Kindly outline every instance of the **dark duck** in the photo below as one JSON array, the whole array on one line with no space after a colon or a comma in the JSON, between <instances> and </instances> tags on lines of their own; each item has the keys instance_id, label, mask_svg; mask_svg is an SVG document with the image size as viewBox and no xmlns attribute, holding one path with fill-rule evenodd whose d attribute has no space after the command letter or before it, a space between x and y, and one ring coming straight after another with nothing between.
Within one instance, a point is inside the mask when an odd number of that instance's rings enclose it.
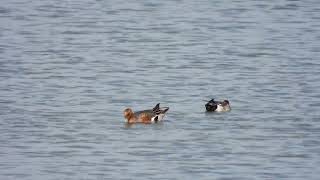
<instances>
[{"instance_id":1,"label":"dark duck","mask_svg":"<svg viewBox=\"0 0 320 180\"><path fill-rule=\"evenodd\" d=\"M218 101L214 101L216 100L212 99L206 103L205 106L207 111L210 112L226 112L231 110L230 104L228 100Z\"/></svg>"}]
</instances>

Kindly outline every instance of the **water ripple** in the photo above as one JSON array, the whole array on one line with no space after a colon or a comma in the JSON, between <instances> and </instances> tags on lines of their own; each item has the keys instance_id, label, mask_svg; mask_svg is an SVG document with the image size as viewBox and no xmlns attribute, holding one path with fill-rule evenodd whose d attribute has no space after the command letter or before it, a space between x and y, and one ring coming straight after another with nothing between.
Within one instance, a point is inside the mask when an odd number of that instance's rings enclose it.
<instances>
[{"instance_id":1,"label":"water ripple","mask_svg":"<svg viewBox=\"0 0 320 180\"><path fill-rule=\"evenodd\" d=\"M50 1L5 0L0 7L0 109L0 179L130 179L138 177L144 179L318 179L320 150L319 99L319 81L318 64L320 35L318 30L319 24L318 2L289 0L277 2L269 1L228 2L204 1L131 1ZM158 102L165 106L170 106L170 110L163 123L152 125L125 125L121 110L128 106L136 110L153 107ZM211 98L231 100L232 111L228 113L205 113L203 100Z\"/></svg>"}]
</instances>

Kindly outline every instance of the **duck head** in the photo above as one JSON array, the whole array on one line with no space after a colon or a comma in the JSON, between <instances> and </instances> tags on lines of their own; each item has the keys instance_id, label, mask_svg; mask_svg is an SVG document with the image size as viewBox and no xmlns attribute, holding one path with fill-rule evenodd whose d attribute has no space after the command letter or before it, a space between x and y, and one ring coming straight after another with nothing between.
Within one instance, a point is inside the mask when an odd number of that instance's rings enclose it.
<instances>
[{"instance_id":1,"label":"duck head","mask_svg":"<svg viewBox=\"0 0 320 180\"><path fill-rule=\"evenodd\" d=\"M134 113L131 108L126 108L123 113L124 117L125 118L129 121L133 116L134 118Z\"/></svg>"},{"instance_id":2,"label":"duck head","mask_svg":"<svg viewBox=\"0 0 320 180\"><path fill-rule=\"evenodd\" d=\"M226 112L231 110L231 108L228 100L225 100L221 102L218 104L218 107L216 111L222 112Z\"/></svg>"},{"instance_id":3,"label":"duck head","mask_svg":"<svg viewBox=\"0 0 320 180\"><path fill-rule=\"evenodd\" d=\"M222 106L228 106L229 105L229 101L228 100L224 100L222 103Z\"/></svg>"}]
</instances>

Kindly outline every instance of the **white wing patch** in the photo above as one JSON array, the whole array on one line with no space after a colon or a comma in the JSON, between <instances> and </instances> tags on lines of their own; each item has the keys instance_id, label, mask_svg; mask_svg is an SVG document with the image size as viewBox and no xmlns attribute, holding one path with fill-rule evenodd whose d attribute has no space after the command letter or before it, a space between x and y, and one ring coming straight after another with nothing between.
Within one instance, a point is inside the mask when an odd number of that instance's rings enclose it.
<instances>
[{"instance_id":1,"label":"white wing patch","mask_svg":"<svg viewBox=\"0 0 320 180\"><path fill-rule=\"evenodd\" d=\"M164 114L161 114L157 115L151 118L151 122L155 122L155 123L163 120L163 119L165 115Z\"/></svg>"},{"instance_id":2,"label":"white wing patch","mask_svg":"<svg viewBox=\"0 0 320 180\"><path fill-rule=\"evenodd\" d=\"M216 111L219 112L223 112L224 110L223 106L220 104L218 104L217 107Z\"/></svg>"}]
</instances>

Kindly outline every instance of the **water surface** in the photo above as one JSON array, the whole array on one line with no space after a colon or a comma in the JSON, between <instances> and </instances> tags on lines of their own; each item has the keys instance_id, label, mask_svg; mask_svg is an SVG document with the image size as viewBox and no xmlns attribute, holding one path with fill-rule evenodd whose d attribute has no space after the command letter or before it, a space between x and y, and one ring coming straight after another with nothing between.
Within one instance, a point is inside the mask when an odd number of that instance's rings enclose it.
<instances>
[{"instance_id":1,"label":"water surface","mask_svg":"<svg viewBox=\"0 0 320 180\"><path fill-rule=\"evenodd\" d=\"M3 0L0 7L0 179L28 179L32 180L55 179L317 179L320 172L320 126L319 122L320 78L319 74L320 36L319 29L320 25L319 2L315 0L301 1L286 0L262 2L258 1L205 1L193 2L180 0L172 1L112 1L55 0L51 1ZM126 126L122 114L123 108L132 107L135 111L153 107L158 102L171 108L164 122L159 124ZM205 113L203 99L229 99L233 110L228 113Z\"/></svg>"}]
</instances>

